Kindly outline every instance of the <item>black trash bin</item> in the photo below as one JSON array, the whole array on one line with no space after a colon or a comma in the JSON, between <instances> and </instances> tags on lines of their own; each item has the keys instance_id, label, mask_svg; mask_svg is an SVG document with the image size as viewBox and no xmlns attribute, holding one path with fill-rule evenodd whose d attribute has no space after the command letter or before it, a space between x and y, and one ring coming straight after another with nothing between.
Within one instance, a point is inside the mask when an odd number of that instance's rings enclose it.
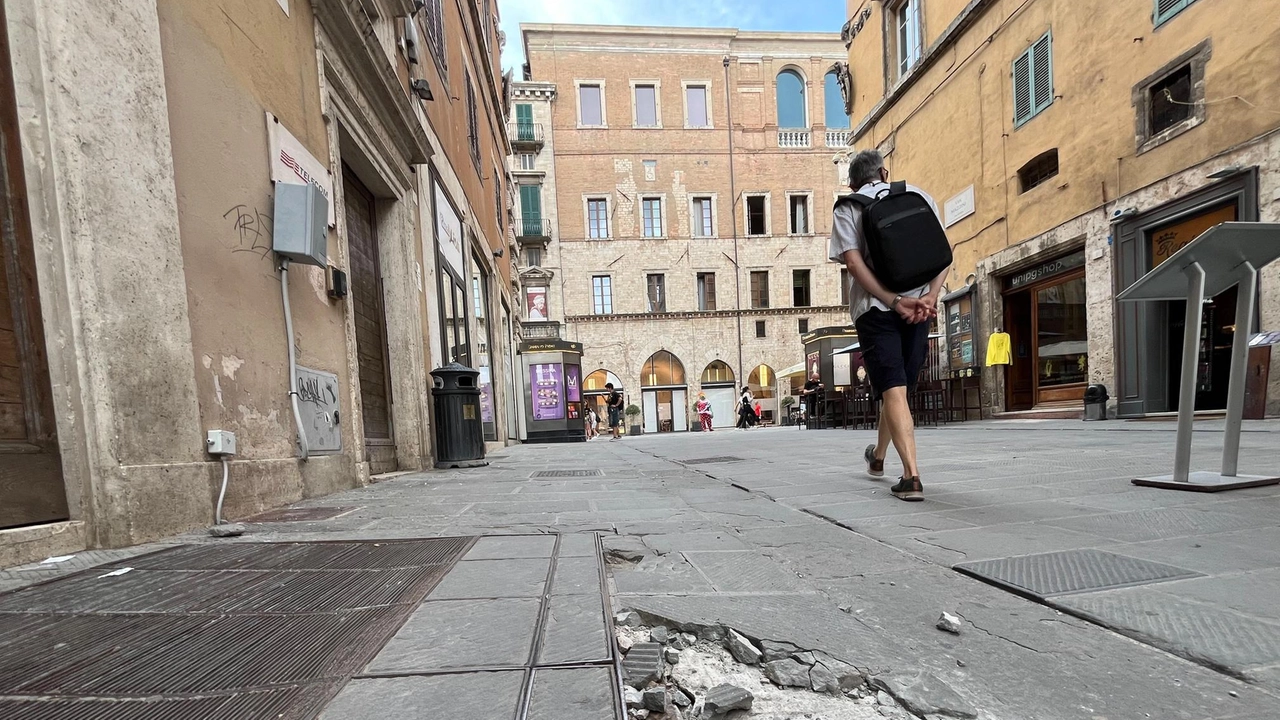
<instances>
[{"instance_id":1,"label":"black trash bin","mask_svg":"<svg viewBox=\"0 0 1280 720\"><path fill-rule=\"evenodd\" d=\"M1084 396L1084 421L1090 421L1107 420L1107 403L1110 397L1104 384L1091 384L1086 389Z\"/></svg>"},{"instance_id":2,"label":"black trash bin","mask_svg":"<svg viewBox=\"0 0 1280 720\"><path fill-rule=\"evenodd\" d=\"M455 362L431 372L433 380L434 416L436 451L435 468L477 467L486 465L480 404L481 393L477 383L479 372Z\"/></svg>"}]
</instances>

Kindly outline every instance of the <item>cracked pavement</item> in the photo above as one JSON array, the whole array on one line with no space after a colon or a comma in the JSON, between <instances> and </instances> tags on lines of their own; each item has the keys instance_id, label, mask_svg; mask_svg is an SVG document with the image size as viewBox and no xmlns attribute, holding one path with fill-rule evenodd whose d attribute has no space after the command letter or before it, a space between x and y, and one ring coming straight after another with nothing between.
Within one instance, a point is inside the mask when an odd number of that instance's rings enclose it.
<instances>
[{"instance_id":1,"label":"cracked pavement","mask_svg":"<svg viewBox=\"0 0 1280 720\"><path fill-rule=\"evenodd\" d=\"M983 719L1220 720L1272 717L1280 703L1280 518L1280 489L1271 487L1208 495L1135 488L1127 480L1138 474L1166 471L1173 443L1172 423L975 423L919 431L926 502L904 504L888 495L889 480L867 480L860 474L861 450L874 437L867 431L775 429L640 437L573 445L516 446L492 455L489 467L405 475L369 487L298 504L355 508L329 520L251 524L248 536L216 541L197 533L166 542L242 542L410 538L438 536L600 532L604 538L614 610L631 609L675 627L729 626L754 639L786 643L854 665L926 718L975 714ZM1057 596L1037 602L954 571L954 563L1077 549L1094 549L1183 568L1181 579ZM1247 423L1241 453L1242 473L1280 469L1280 423ZM1195 446L1197 465L1212 466L1221 443L1220 423L1199 423ZM46 567L0 571L3 588L44 580L60 571ZM530 478L538 470L602 469L598 477ZM933 626L943 609L964 619L961 635L940 632ZM716 456L739 457L742 461L687 465L680 462ZM893 476L896 460L891 452L886 473Z\"/></svg>"}]
</instances>

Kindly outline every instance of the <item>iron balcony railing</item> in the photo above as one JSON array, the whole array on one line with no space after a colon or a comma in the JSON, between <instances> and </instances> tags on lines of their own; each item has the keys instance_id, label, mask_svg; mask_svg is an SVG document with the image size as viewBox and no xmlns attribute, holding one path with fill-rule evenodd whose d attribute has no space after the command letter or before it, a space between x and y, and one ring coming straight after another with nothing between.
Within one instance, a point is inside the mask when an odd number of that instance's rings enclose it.
<instances>
[{"instance_id":1,"label":"iron balcony railing","mask_svg":"<svg viewBox=\"0 0 1280 720\"><path fill-rule=\"evenodd\" d=\"M550 221L537 217L524 217L516 219L516 227L517 237L522 238L546 238L550 237Z\"/></svg>"},{"instance_id":2,"label":"iron balcony railing","mask_svg":"<svg viewBox=\"0 0 1280 720\"><path fill-rule=\"evenodd\" d=\"M538 123L531 123L517 122L508 124L509 136L513 145L542 145L544 141L543 128L542 124Z\"/></svg>"}]
</instances>

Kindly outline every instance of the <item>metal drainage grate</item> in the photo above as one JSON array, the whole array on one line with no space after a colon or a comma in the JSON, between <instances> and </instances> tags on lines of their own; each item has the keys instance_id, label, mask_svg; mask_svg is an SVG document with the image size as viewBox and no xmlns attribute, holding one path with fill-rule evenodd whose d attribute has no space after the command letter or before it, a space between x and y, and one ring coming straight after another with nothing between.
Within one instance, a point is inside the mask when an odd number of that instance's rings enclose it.
<instances>
[{"instance_id":1,"label":"metal drainage grate","mask_svg":"<svg viewBox=\"0 0 1280 720\"><path fill-rule=\"evenodd\" d=\"M269 511L248 518L245 522L260 523L277 523L315 521L330 519L354 510L354 507L309 507L307 508L286 508Z\"/></svg>"},{"instance_id":2,"label":"metal drainage grate","mask_svg":"<svg viewBox=\"0 0 1280 720\"><path fill-rule=\"evenodd\" d=\"M531 474L529 478L560 478L583 477L591 477L602 476L603 472L597 469L584 470L578 469L565 469L563 470L551 470L537 471Z\"/></svg>"},{"instance_id":3,"label":"metal drainage grate","mask_svg":"<svg viewBox=\"0 0 1280 720\"><path fill-rule=\"evenodd\" d=\"M1200 577L1200 573L1172 566L1096 550L1085 549L1012 557L953 565L955 570L1014 592L1040 599L1050 596L1089 592L1173 580Z\"/></svg>"},{"instance_id":4,"label":"metal drainage grate","mask_svg":"<svg viewBox=\"0 0 1280 720\"><path fill-rule=\"evenodd\" d=\"M0 595L0 717L176 720L194 717L312 718L351 676L363 668L475 540L469 537L410 541L180 546L128 561L134 570L112 577L99 567L37 587Z\"/></svg>"},{"instance_id":5,"label":"metal drainage grate","mask_svg":"<svg viewBox=\"0 0 1280 720\"><path fill-rule=\"evenodd\" d=\"M723 463L743 461L743 458L732 456L718 456L714 457L693 459L678 461L683 464L688 465Z\"/></svg>"}]
</instances>

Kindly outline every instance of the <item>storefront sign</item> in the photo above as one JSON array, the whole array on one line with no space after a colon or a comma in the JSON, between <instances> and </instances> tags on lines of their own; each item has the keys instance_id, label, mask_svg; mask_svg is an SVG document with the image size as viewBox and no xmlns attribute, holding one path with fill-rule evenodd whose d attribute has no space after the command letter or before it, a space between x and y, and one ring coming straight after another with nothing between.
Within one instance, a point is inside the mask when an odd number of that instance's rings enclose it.
<instances>
[{"instance_id":1,"label":"storefront sign","mask_svg":"<svg viewBox=\"0 0 1280 720\"><path fill-rule=\"evenodd\" d=\"M479 369L479 387L481 395L480 403L481 405L481 418L483 423L494 423L494 407L491 374L491 369L487 366L481 366Z\"/></svg>"},{"instance_id":2,"label":"storefront sign","mask_svg":"<svg viewBox=\"0 0 1280 720\"><path fill-rule=\"evenodd\" d=\"M1152 269L1156 268L1183 247L1207 230L1221 223L1237 220L1236 206L1232 204L1213 211L1184 220L1176 224L1151 232Z\"/></svg>"},{"instance_id":3,"label":"storefront sign","mask_svg":"<svg viewBox=\"0 0 1280 720\"><path fill-rule=\"evenodd\" d=\"M463 229L460 219L439 182L433 182L434 194L437 248L440 254L459 277L464 277Z\"/></svg>"},{"instance_id":4,"label":"storefront sign","mask_svg":"<svg viewBox=\"0 0 1280 720\"><path fill-rule=\"evenodd\" d=\"M851 382L851 359L852 353L842 353L833 356L833 384L838 387L850 386Z\"/></svg>"},{"instance_id":5,"label":"storefront sign","mask_svg":"<svg viewBox=\"0 0 1280 720\"><path fill-rule=\"evenodd\" d=\"M1085 256L1083 250L1042 264L1014 275L1006 279L1006 289L1011 291L1037 282L1085 266Z\"/></svg>"},{"instance_id":6,"label":"storefront sign","mask_svg":"<svg viewBox=\"0 0 1280 720\"><path fill-rule=\"evenodd\" d=\"M561 365L553 364L536 364L530 366L530 387L533 394L533 415L535 421L552 420L561 420L565 418L565 409Z\"/></svg>"},{"instance_id":7,"label":"storefront sign","mask_svg":"<svg viewBox=\"0 0 1280 720\"><path fill-rule=\"evenodd\" d=\"M578 365L565 365L565 387L567 400L572 403L581 402L581 392L580 369Z\"/></svg>"},{"instance_id":8,"label":"storefront sign","mask_svg":"<svg viewBox=\"0 0 1280 720\"><path fill-rule=\"evenodd\" d=\"M944 206L944 225L948 228L975 213L975 187L971 185L965 190L948 200Z\"/></svg>"},{"instance_id":9,"label":"storefront sign","mask_svg":"<svg viewBox=\"0 0 1280 720\"><path fill-rule=\"evenodd\" d=\"M324 194L328 203L328 223L331 228L336 222L333 182L328 167L313 156L300 141L285 128L273 114L267 112L266 119L268 134L269 151L271 156L271 178L273 182L314 185Z\"/></svg>"}]
</instances>

